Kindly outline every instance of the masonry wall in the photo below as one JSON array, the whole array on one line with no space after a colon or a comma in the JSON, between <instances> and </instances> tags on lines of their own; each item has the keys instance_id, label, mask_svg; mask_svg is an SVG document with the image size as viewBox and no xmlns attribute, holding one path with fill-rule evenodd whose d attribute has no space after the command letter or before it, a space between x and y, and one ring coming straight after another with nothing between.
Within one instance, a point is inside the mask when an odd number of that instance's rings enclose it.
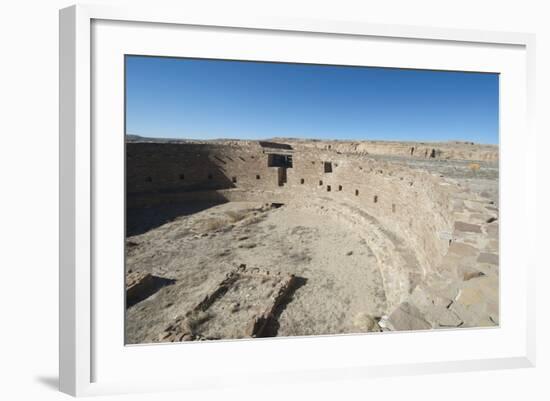
<instances>
[{"instance_id":1,"label":"masonry wall","mask_svg":"<svg viewBox=\"0 0 550 401\"><path fill-rule=\"evenodd\" d=\"M449 243L441 233L450 231L453 224L452 209L452 189L438 177L421 170L414 170L355 154L342 154L330 149L320 149L297 145L293 148L293 167L287 169L287 183L282 187L278 185L277 168L268 166L266 150L253 141L242 145L230 145L127 143L127 184L129 205L139 197L144 202L183 202L194 200L222 198L226 200L249 200L271 202L307 201L314 198L356 208L374 218L390 233L395 233L397 247L400 241L405 241L408 248L414 250L414 260L404 262L410 265L409 277L401 277L395 272L388 273L388 277L397 281L394 285L402 286L405 281L431 272L447 252ZM325 162L331 163L331 172L325 172Z\"/></svg>"},{"instance_id":2,"label":"masonry wall","mask_svg":"<svg viewBox=\"0 0 550 401\"><path fill-rule=\"evenodd\" d=\"M412 170L407 168L365 158L340 155L333 152L309 152L305 158L295 157L294 164L296 168L289 173L289 192L305 192L339 201L352 202L368 213L376 218L390 230L407 239L418 251L419 262L425 266L435 265L448 249L448 240L442 238L441 233L450 231L453 223L451 194L453 190L438 177L420 170ZM324 173L324 162L332 162L332 173Z\"/></svg>"},{"instance_id":3,"label":"masonry wall","mask_svg":"<svg viewBox=\"0 0 550 401\"><path fill-rule=\"evenodd\" d=\"M377 141L363 141L359 142L347 141L312 141L304 142L297 140L292 144L322 150L329 150L348 154L353 153L363 155L391 155L423 159L454 159L493 162L498 162L499 156L499 150L498 145L485 145L475 144L471 142L452 142L432 143Z\"/></svg>"},{"instance_id":4,"label":"masonry wall","mask_svg":"<svg viewBox=\"0 0 550 401\"><path fill-rule=\"evenodd\" d=\"M242 147L219 145L209 145L199 144L130 142L126 144L126 178L127 192L129 196L139 194L155 192L160 193L226 189L238 187L263 187L272 185L277 182L277 170L267 167L267 155L263 154L259 145L254 145Z\"/></svg>"}]
</instances>

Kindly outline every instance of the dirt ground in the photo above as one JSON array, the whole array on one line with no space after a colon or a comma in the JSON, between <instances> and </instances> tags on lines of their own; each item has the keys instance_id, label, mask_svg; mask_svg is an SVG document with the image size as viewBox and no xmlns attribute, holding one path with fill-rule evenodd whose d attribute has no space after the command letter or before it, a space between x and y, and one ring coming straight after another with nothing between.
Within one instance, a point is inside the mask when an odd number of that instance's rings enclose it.
<instances>
[{"instance_id":1,"label":"dirt ground","mask_svg":"<svg viewBox=\"0 0 550 401\"><path fill-rule=\"evenodd\" d=\"M268 266L270 274L289 273L298 277L300 282L278 318L278 328L273 335L290 336L360 332L367 331L372 323L367 316L381 316L385 307L385 296L377 263L365 239L338 220L323 212L322 206L311 203L306 206L289 204L278 208L249 202L233 202L212 207L192 215L179 217L173 221L127 240L127 270L132 271L147 271L156 276L175 280L174 284L166 286L142 302L127 310L127 343L156 342L161 331L174 320L190 311L209 291L215 283L221 282L226 274L243 264L250 268ZM225 320L227 333L238 332L231 326L244 324L238 319Z\"/></svg>"}]
</instances>

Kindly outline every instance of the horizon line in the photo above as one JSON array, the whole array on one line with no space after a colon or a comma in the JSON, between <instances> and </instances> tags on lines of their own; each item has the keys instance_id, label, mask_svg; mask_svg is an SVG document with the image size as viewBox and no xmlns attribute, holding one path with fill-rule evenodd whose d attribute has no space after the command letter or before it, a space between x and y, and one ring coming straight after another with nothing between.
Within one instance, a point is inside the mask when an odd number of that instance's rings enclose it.
<instances>
[{"instance_id":1,"label":"horizon line","mask_svg":"<svg viewBox=\"0 0 550 401\"><path fill-rule=\"evenodd\" d=\"M235 141L257 141L279 139L313 141L350 142L386 142L409 143L464 143L480 145L499 146L499 143L475 142L475 141L460 139L450 139L437 141L429 140L409 140L387 139L332 139L307 137L285 136L280 136L256 138L237 138L229 137L207 138L185 137L153 137L140 134L130 133L126 132L124 136L136 136L144 139L159 140L184 140L207 141L232 140Z\"/></svg>"}]
</instances>

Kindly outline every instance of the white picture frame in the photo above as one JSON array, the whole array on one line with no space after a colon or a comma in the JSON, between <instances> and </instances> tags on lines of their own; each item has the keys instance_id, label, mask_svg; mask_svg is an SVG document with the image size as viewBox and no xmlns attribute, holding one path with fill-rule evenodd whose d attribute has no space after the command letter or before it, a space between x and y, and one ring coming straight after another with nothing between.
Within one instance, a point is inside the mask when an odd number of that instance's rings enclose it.
<instances>
[{"instance_id":1,"label":"white picture frame","mask_svg":"<svg viewBox=\"0 0 550 401\"><path fill-rule=\"evenodd\" d=\"M72 395L85 395L208 388L271 382L275 376L280 381L327 380L345 377L360 380L366 377L535 366L534 314L534 255L535 183L535 135L532 127L534 104L534 35L530 34L367 24L363 22L299 20L271 18L239 18L213 15L187 15L183 9L173 10L151 8L114 8L103 6L79 5L60 10L60 390ZM122 143L123 137L98 141L93 130L102 127L96 102L102 90L94 87L93 77L114 59L119 60L127 46L144 54L173 55L175 47L161 39L187 28L215 35L261 35L266 43L282 41L281 37L292 38L297 47L288 53L287 61L296 60L301 41L321 37L328 41L337 37L339 41L383 40L388 45L403 42L405 46L426 46L427 55L435 46L444 53L447 45L457 52L477 51L480 59L493 48L498 55L482 66L471 59L453 67L452 58L434 63L433 58L411 55L411 63L375 56L370 63L415 68L480 70L508 74L501 95L501 170L502 198L501 255L521 268L502 269L501 286L502 319L500 328L422 333L334 336L225 342L206 344L183 344L125 347L117 327L115 335L105 329L107 323L120 317L122 305L110 316L105 304L119 302L116 291L123 292L123 281L116 282L94 270L109 253L97 254L98 231L106 228L102 221L103 203L98 194L105 193L100 176L107 170L117 171L110 185L119 185L122 172L114 158L118 157L116 141ZM184 354L198 362L221 352L243 361L207 372L207 363L197 363L197 368L182 375L152 375L144 378L125 376L121 364L133 365L139 361L152 366ZM437 346L455 340L455 354L431 356L421 359L415 354L405 355L408 348ZM385 346L396 351L400 357L372 353L371 362L360 352L342 357L342 350L362 349L375 342L378 349ZM285 369L284 361L276 361L283 348L292 351L293 369ZM274 359L272 367L252 366L255 356ZM118 95L111 97L110 110L123 113ZM352 58L352 53L344 50L319 57ZM107 78L111 84L122 85L120 72ZM481 346L468 352L459 345L480 342ZM115 196L113 213L123 213L122 205ZM251 56L237 46L232 52L242 52L243 59ZM139 37L142 29L154 29L145 36ZM259 57L280 60L283 55ZM95 291L105 292L99 301ZM129 43L141 39L139 45Z\"/></svg>"}]
</instances>

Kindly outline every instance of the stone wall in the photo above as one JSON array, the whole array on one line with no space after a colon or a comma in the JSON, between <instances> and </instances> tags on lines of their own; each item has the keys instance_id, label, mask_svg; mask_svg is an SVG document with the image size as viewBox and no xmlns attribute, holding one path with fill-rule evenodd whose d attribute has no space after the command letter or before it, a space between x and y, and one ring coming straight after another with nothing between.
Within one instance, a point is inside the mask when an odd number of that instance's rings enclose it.
<instances>
[{"instance_id":1,"label":"stone wall","mask_svg":"<svg viewBox=\"0 0 550 401\"><path fill-rule=\"evenodd\" d=\"M276 179L277 172L272 169L268 169L259 145L252 145L245 147L239 147L228 145L216 145L171 143L129 142L126 146L127 193L130 197L135 194L155 192L159 193L224 189L238 187L244 187L265 186L264 182Z\"/></svg>"},{"instance_id":2,"label":"stone wall","mask_svg":"<svg viewBox=\"0 0 550 401\"><path fill-rule=\"evenodd\" d=\"M425 159L440 159L444 160L453 159L496 162L499 158L499 152L498 145L485 145L475 144L471 142L441 142L437 143L423 142L403 142L381 141L363 141L359 142L349 141L314 141L292 140L288 143L304 146L321 150L329 150L348 154L353 153L363 155L389 155Z\"/></svg>"},{"instance_id":3,"label":"stone wall","mask_svg":"<svg viewBox=\"0 0 550 401\"><path fill-rule=\"evenodd\" d=\"M287 181L282 186L278 174L279 167L268 167L268 154L274 150L267 149L254 142L216 144L158 143L127 143L127 186L129 207L162 202L180 202L192 200L250 200L266 202L307 202L312 198L325 200L335 213L357 225L372 225L372 233L383 226L388 252L379 255L380 259L390 258L394 260L378 260L382 266L400 266L399 271L386 271L387 293L406 294L402 287L414 288L421 278L433 271L448 250L449 240L442 233L451 232L454 223L450 195L456 188L424 170L415 170L360 155L355 153L345 154L333 149L319 148L295 143L292 150L293 166L286 169ZM391 302L397 304L403 300L396 298ZM413 253L402 252L410 248ZM392 292L391 286L400 288Z\"/></svg>"},{"instance_id":4,"label":"stone wall","mask_svg":"<svg viewBox=\"0 0 550 401\"><path fill-rule=\"evenodd\" d=\"M383 227L383 237L393 239L385 245L388 251L379 255L381 267L392 267L392 271L381 271L385 276L387 294L397 296L390 302L396 304L402 301L400 297L415 286L427 273L432 273L448 250L450 240L442 234L452 232L453 220L451 194L453 189L444 184L440 178L420 170L413 170L358 156L342 156L332 151L324 151L317 153L309 152L305 158L295 157L295 167L289 175L289 198L301 197L305 199L312 197L321 197L336 204L332 212L355 217L355 226L369 224L369 219L377 220L369 225L372 231ZM325 172L324 162L331 162L333 172ZM356 208L347 213L345 205ZM406 248L414 251L411 253L405 252ZM392 292L391 287L400 287ZM399 272L394 268L399 265Z\"/></svg>"}]
</instances>

